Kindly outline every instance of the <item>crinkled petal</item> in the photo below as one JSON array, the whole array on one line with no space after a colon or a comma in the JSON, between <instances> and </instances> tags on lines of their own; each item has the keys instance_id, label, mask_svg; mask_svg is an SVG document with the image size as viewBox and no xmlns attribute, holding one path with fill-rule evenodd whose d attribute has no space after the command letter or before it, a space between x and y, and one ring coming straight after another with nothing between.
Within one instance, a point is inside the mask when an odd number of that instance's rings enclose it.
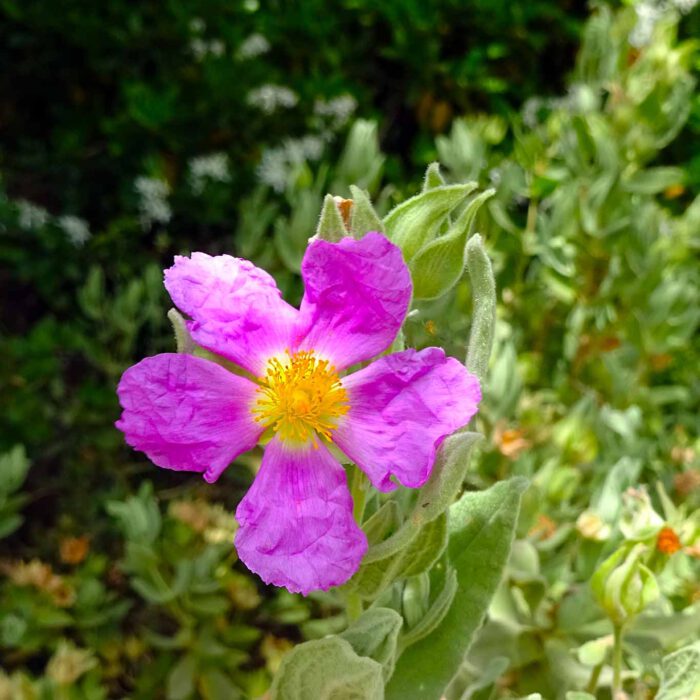
<instances>
[{"instance_id":1,"label":"crinkled petal","mask_svg":"<svg viewBox=\"0 0 700 700\"><path fill-rule=\"evenodd\" d=\"M322 443L316 449L311 445L300 447L287 445L276 436L266 447L260 470L252 486L237 508L236 517L240 525L235 542L240 559L267 583L286 587L289 591L307 594L311 591L339 585L347 581L358 568L367 547L366 538L352 517L352 500L348 489L344 470Z\"/></svg>"},{"instance_id":2,"label":"crinkled petal","mask_svg":"<svg viewBox=\"0 0 700 700\"><path fill-rule=\"evenodd\" d=\"M123 412L116 425L124 434L128 445L146 454L157 466L169 469L202 472L205 480L213 483L236 456L254 447L264 429L254 421L251 409L255 399L256 385L245 378L233 374L213 362L185 354L160 354L143 360L124 372L117 389Z\"/></svg>"},{"instance_id":3,"label":"crinkled petal","mask_svg":"<svg viewBox=\"0 0 700 700\"><path fill-rule=\"evenodd\" d=\"M369 232L360 240L345 237L338 244L316 239L310 243L302 263L302 275L305 287L305 294L301 306L296 337L299 349L312 351L331 360L338 370L370 358L386 349L397 335L408 309L412 292L410 274L399 249L380 233Z\"/></svg>"},{"instance_id":4,"label":"crinkled petal","mask_svg":"<svg viewBox=\"0 0 700 700\"><path fill-rule=\"evenodd\" d=\"M177 307L192 318L188 323L188 329L195 342L209 350L227 358L256 375L262 376L269 357L282 353L289 348L297 311L283 300L272 276L247 261L227 255L213 256L202 253L193 253L191 258L176 256L174 265L165 271L165 285Z\"/></svg>"},{"instance_id":5,"label":"crinkled petal","mask_svg":"<svg viewBox=\"0 0 700 700\"><path fill-rule=\"evenodd\" d=\"M428 478L434 464L436 451L444 438L469 422L476 412L481 395L478 379L456 359L447 357L440 348L428 348L421 351L408 350L378 359L369 366L344 378L342 382L348 393L349 412L341 418L332 438L337 446L366 473L376 488L382 491L390 491L397 487L391 476L406 487L421 487Z\"/></svg>"}]
</instances>

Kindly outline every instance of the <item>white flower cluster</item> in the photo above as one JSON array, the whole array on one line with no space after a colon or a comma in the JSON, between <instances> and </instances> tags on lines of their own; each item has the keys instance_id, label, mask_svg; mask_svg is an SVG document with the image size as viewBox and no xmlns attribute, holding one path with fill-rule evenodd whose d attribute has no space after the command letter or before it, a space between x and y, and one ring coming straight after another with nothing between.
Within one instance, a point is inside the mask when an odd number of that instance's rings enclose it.
<instances>
[{"instance_id":1,"label":"white flower cluster","mask_svg":"<svg viewBox=\"0 0 700 700\"><path fill-rule=\"evenodd\" d=\"M138 208L142 227L146 230L154 223L168 223L172 216L172 210L168 202L169 188L166 182L159 179L140 176L134 181L134 189L139 197Z\"/></svg>"},{"instance_id":2,"label":"white flower cluster","mask_svg":"<svg viewBox=\"0 0 700 700\"><path fill-rule=\"evenodd\" d=\"M242 43L238 49L236 56L239 60L247 60L255 58L266 53L270 50L270 44L268 41L262 34L254 33L246 38Z\"/></svg>"},{"instance_id":3,"label":"white flower cluster","mask_svg":"<svg viewBox=\"0 0 700 700\"><path fill-rule=\"evenodd\" d=\"M314 107L314 112L317 116L330 119L330 128L333 130L338 130L345 126L357 107L357 101L350 95L343 95L327 101L320 99L316 100Z\"/></svg>"},{"instance_id":4,"label":"white flower cluster","mask_svg":"<svg viewBox=\"0 0 700 700\"><path fill-rule=\"evenodd\" d=\"M76 216L70 215L63 215L56 220L56 224L62 229L71 243L77 247L82 246L91 236L90 230L86 221Z\"/></svg>"},{"instance_id":5,"label":"white flower cluster","mask_svg":"<svg viewBox=\"0 0 700 700\"><path fill-rule=\"evenodd\" d=\"M211 181L225 183L230 182L231 178L228 155L224 153L220 152L202 156L191 159L188 166L190 187L195 194L199 195L205 190L207 183Z\"/></svg>"},{"instance_id":6,"label":"white flower cluster","mask_svg":"<svg viewBox=\"0 0 700 700\"><path fill-rule=\"evenodd\" d=\"M310 134L296 139L287 139L279 146L265 150L257 169L257 175L262 182L278 192L284 191L290 175L294 168L307 161L316 161L322 156L326 141L320 136Z\"/></svg>"},{"instance_id":7,"label":"white flower cluster","mask_svg":"<svg viewBox=\"0 0 700 700\"><path fill-rule=\"evenodd\" d=\"M218 39L214 39L208 40L200 38L194 38L190 43L190 50L196 60L201 61L209 56L220 57L224 55L226 49L224 42Z\"/></svg>"},{"instance_id":8,"label":"white flower cluster","mask_svg":"<svg viewBox=\"0 0 700 700\"><path fill-rule=\"evenodd\" d=\"M27 200L21 199L14 202L18 212L18 223L21 229L28 231L40 228L52 222L62 230L70 242L77 247L82 246L91 236L87 222L81 218L71 215L64 215L54 219L46 209Z\"/></svg>"},{"instance_id":9,"label":"white flower cluster","mask_svg":"<svg viewBox=\"0 0 700 700\"><path fill-rule=\"evenodd\" d=\"M42 227L47 224L50 218L49 212L45 209L27 200L20 200L16 201L19 213L18 222L21 228L25 230L29 230Z\"/></svg>"},{"instance_id":10,"label":"white flower cluster","mask_svg":"<svg viewBox=\"0 0 700 700\"><path fill-rule=\"evenodd\" d=\"M635 10L637 17L637 21L628 38L629 42L633 47L640 48L647 45L652 37L656 23L667 11L675 9L683 14L690 12L697 4L699 0L641 0L635 4Z\"/></svg>"},{"instance_id":11,"label":"white flower cluster","mask_svg":"<svg viewBox=\"0 0 700 700\"><path fill-rule=\"evenodd\" d=\"M270 84L265 84L249 92L247 96L247 100L248 104L256 107L266 114L272 114L280 108L293 108L298 102L298 97L295 92L288 87Z\"/></svg>"},{"instance_id":12,"label":"white flower cluster","mask_svg":"<svg viewBox=\"0 0 700 700\"><path fill-rule=\"evenodd\" d=\"M206 23L200 18L193 18L189 25L190 31L196 35L190 42L189 48L196 60L201 61L209 56L220 57L224 55L226 48L225 43L219 39L206 39L202 36L206 29Z\"/></svg>"}]
</instances>

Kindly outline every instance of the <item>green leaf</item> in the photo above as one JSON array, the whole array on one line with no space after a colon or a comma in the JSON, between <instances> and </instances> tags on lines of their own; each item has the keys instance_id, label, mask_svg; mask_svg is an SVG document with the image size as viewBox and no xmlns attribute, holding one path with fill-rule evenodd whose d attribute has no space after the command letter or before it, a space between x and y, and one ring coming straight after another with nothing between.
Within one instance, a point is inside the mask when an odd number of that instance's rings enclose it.
<instances>
[{"instance_id":1,"label":"green leaf","mask_svg":"<svg viewBox=\"0 0 700 700\"><path fill-rule=\"evenodd\" d=\"M520 477L497 484L485 492L467 493L449 509L449 528L448 559L456 571L458 586L450 609L439 626L431 633L404 651L398 662L396 670L387 688L387 700L439 700L453 675L457 672L471 643L474 633L482 623L492 597L499 583L510 552L518 516L521 497L528 483Z\"/></svg>"},{"instance_id":2,"label":"green leaf","mask_svg":"<svg viewBox=\"0 0 700 700\"><path fill-rule=\"evenodd\" d=\"M27 475L30 465L25 449L22 445L17 445L0 456L0 494L8 495L13 493L21 487Z\"/></svg>"},{"instance_id":3,"label":"green leaf","mask_svg":"<svg viewBox=\"0 0 700 700\"><path fill-rule=\"evenodd\" d=\"M350 643L357 655L370 658L382 665L384 680L388 679L392 674L396 660L398 636L403 623L401 616L393 609L378 607L368 609L344 632L339 636Z\"/></svg>"},{"instance_id":4,"label":"green leaf","mask_svg":"<svg viewBox=\"0 0 700 700\"><path fill-rule=\"evenodd\" d=\"M476 182L456 185L447 185L426 191L413 197L397 206L384 218L384 225L387 236L402 249L405 259L410 263L414 255L427 243L435 238L441 225L451 211L462 202L477 187Z\"/></svg>"},{"instance_id":5,"label":"green leaf","mask_svg":"<svg viewBox=\"0 0 700 700\"><path fill-rule=\"evenodd\" d=\"M429 569L439 558L447 543L447 520L444 514L417 530L413 539L391 556L368 563L364 563L348 584L350 588L355 590L365 599L370 600L375 598L397 579L417 575Z\"/></svg>"},{"instance_id":6,"label":"green leaf","mask_svg":"<svg viewBox=\"0 0 700 700\"><path fill-rule=\"evenodd\" d=\"M662 663L662 680L656 700L689 700L698 696L700 692L700 641L685 647L665 657Z\"/></svg>"},{"instance_id":7,"label":"green leaf","mask_svg":"<svg viewBox=\"0 0 700 700\"><path fill-rule=\"evenodd\" d=\"M422 247L410 262L410 267L414 285L414 295L416 299L435 299L447 293L459 280L463 273L467 256L466 245L475 217L483 203L496 192L491 189L476 196L470 201L446 234L428 243Z\"/></svg>"},{"instance_id":8,"label":"green leaf","mask_svg":"<svg viewBox=\"0 0 700 700\"><path fill-rule=\"evenodd\" d=\"M350 190L353 201L351 212L350 228L352 235L356 238L360 238L367 232L371 231L384 232L384 227L380 218L372 205L368 195L365 191L354 185L350 185Z\"/></svg>"},{"instance_id":9,"label":"green leaf","mask_svg":"<svg viewBox=\"0 0 700 700\"><path fill-rule=\"evenodd\" d=\"M0 516L0 539L6 537L19 528L23 521L23 519L20 515L14 514L4 516Z\"/></svg>"},{"instance_id":10,"label":"green leaf","mask_svg":"<svg viewBox=\"0 0 700 700\"><path fill-rule=\"evenodd\" d=\"M644 614L635 619L628 629L626 636L631 642L653 648L668 648L679 644L686 640L692 639L700 636L700 603L697 603L671 615L649 614Z\"/></svg>"},{"instance_id":11,"label":"green leaf","mask_svg":"<svg viewBox=\"0 0 700 700\"><path fill-rule=\"evenodd\" d=\"M148 482L144 482L136 496L132 496L123 501L111 501L106 504L106 511L118 521L119 525L127 539L148 544L154 542L160 532L161 526L161 516L157 501L153 496L152 485Z\"/></svg>"},{"instance_id":12,"label":"green leaf","mask_svg":"<svg viewBox=\"0 0 700 700\"><path fill-rule=\"evenodd\" d=\"M461 488L467 470L472 449L483 438L482 434L471 432L453 434L444 441L438 453L435 465L428 482L420 489L412 520L419 523L431 521L449 508Z\"/></svg>"},{"instance_id":13,"label":"green leaf","mask_svg":"<svg viewBox=\"0 0 700 700\"><path fill-rule=\"evenodd\" d=\"M476 375L482 385L488 372L489 361L492 350L496 315L496 287L490 260L484 248L481 237L477 234L468 241L466 255L468 272L472 288L473 316L466 361L467 368Z\"/></svg>"},{"instance_id":14,"label":"green leaf","mask_svg":"<svg viewBox=\"0 0 700 700\"><path fill-rule=\"evenodd\" d=\"M363 523L362 528L366 535L369 543L371 545L381 542L388 532L400 522L400 512L398 504L395 500L391 500L384 503L367 521Z\"/></svg>"},{"instance_id":15,"label":"green leaf","mask_svg":"<svg viewBox=\"0 0 700 700\"><path fill-rule=\"evenodd\" d=\"M424 616L428 610L430 600L430 578L427 571L421 574L410 578L404 583L401 599L401 611L407 627L414 627Z\"/></svg>"},{"instance_id":16,"label":"green leaf","mask_svg":"<svg viewBox=\"0 0 700 700\"><path fill-rule=\"evenodd\" d=\"M201 691L205 700L237 700L242 697L242 693L228 677L222 672L216 669L206 669L201 676L200 685Z\"/></svg>"},{"instance_id":17,"label":"green leaf","mask_svg":"<svg viewBox=\"0 0 700 700\"><path fill-rule=\"evenodd\" d=\"M186 700L191 696L194 691L196 664L194 658L189 655L183 655L170 672L167 681L166 694L167 700Z\"/></svg>"},{"instance_id":18,"label":"green leaf","mask_svg":"<svg viewBox=\"0 0 700 700\"><path fill-rule=\"evenodd\" d=\"M331 637L324 639L311 641L296 646L283 660L280 668L274 679L270 693L271 700L373 700L382 700L384 684L381 664L369 658L357 655L349 642L338 637Z\"/></svg>"},{"instance_id":19,"label":"green leaf","mask_svg":"<svg viewBox=\"0 0 700 700\"><path fill-rule=\"evenodd\" d=\"M603 663L611 650L613 643L612 635L605 635L607 636L592 640L584 644L578 649L577 656L579 661L583 664L590 667L594 667Z\"/></svg>"},{"instance_id":20,"label":"green leaf","mask_svg":"<svg viewBox=\"0 0 700 700\"><path fill-rule=\"evenodd\" d=\"M424 192L431 189L445 185L445 181L440 171L440 162L433 162L427 167L424 179L423 188Z\"/></svg>"},{"instance_id":21,"label":"green leaf","mask_svg":"<svg viewBox=\"0 0 700 700\"><path fill-rule=\"evenodd\" d=\"M652 195L661 192L672 185L681 184L685 181L685 174L682 168L660 166L638 171L623 183L623 188L629 192L640 194L648 194Z\"/></svg>"},{"instance_id":22,"label":"green leaf","mask_svg":"<svg viewBox=\"0 0 700 700\"><path fill-rule=\"evenodd\" d=\"M435 599L423 617L400 638L400 646L402 650L430 634L442 621L445 617L451 606L458 588L457 577L455 570L451 567L446 573L444 585L440 593Z\"/></svg>"},{"instance_id":23,"label":"green leaf","mask_svg":"<svg viewBox=\"0 0 700 700\"><path fill-rule=\"evenodd\" d=\"M365 189L373 191L380 181L385 159L379 148L379 144L377 123L369 120L358 119L354 123L347 138L346 144L335 170L336 175L331 186L331 191L341 193L348 190L349 184L353 183Z\"/></svg>"},{"instance_id":24,"label":"green leaf","mask_svg":"<svg viewBox=\"0 0 700 700\"><path fill-rule=\"evenodd\" d=\"M322 240L333 242L338 242L348 234L340 212L333 196L328 193L324 198L319 221L316 230L316 237Z\"/></svg>"}]
</instances>

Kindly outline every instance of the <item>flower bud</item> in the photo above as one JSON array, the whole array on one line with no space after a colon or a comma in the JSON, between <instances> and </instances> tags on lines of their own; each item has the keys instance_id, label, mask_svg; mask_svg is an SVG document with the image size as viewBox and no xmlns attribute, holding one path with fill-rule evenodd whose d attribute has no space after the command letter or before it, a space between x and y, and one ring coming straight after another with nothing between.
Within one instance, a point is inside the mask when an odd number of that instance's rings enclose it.
<instances>
[{"instance_id":1,"label":"flower bud","mask_svg":"<svg viewBox=\"0 0 700 700\"><path fill-rule=\"evenodd\" d=\"M627 489L622 496L622 509L620 525L620 529L627 540L644 540L654 538L664 524L664 520L657 514L652 505L648 493L644 487Z\"/></svg>"},{"instance_id":2,"label":"flower bud","mask_svg":"<svg viewBox=\"0 0 700 700\"><path fill-rule=\"evenodd\" d=\"M582 512L576 522L576 527L579 533L586 539L600 542L605 541L610 537L611 529L609 525L604 522L598 514L590 510Z\"/></svg>"},{"instance_id":3,"label":"flower bud","mask_svg":"<svg viewBox=\"0 0 700 700\"><path fill-rule=\"evenodd\" d=\"M647 548L642 544L637 544L631 549L624 547L618 550L602 564L593 576L591 586L597 600L614 624L620 626L637 615L660 595L655 576L642 562L642 558Z\"/></svg>"}]
</instances>

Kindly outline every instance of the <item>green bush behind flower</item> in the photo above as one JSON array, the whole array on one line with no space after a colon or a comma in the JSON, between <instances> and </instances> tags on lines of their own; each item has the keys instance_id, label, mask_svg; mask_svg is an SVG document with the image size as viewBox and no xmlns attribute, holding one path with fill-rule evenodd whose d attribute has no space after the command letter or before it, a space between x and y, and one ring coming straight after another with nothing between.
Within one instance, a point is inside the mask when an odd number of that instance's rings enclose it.
<instances>
[{"instance_id":1,"label":"green bush behind flower","mask_svg":"<svg viewBox=\"0 0 700 700\"><path fill-rule=\"evenodd\" d=\"M469 195L456 199L429 249L416 244L413 274L426 276L404 335L409 345L437 344L464 359L473 307L470 287L454 273L453 244L462 249L475 229L493 262L498 292L494 354L477 427L487 436L465 477L468 492L514 476L528 477L513 552L484 623L446 697L512 697L586 690L596 673L609 686L612 628L604 613L613 563L639 559L658 583L658 596L626 619L626 664L643 686L675 698L698 655L692 647L676 651L700 631L697 557L657 550L659 523L667 523L688 547L697 546L700 499L697 418L700 407L698 324L700 221L698 57L694 44L676 39L678 16L663 18L644 47L630 47L634 12L598 10L586 25L578 61L565 86L562 75L580 24L562 3L475 3L465 29L462 3L344 2L332 16L314 3L279 16L253 2L195 4L110 3L107 15L81 2L70 2L59 19L39 3L4 1L4 52L21 84L3 89L7 129L3 144L0 259L3 269L0 461L0 698L230 698L262 695L292 644L340 633L326 644L341 666L358 657L369 698L396 664L421 658L419 637L458 594L449 576L428 585L418 566L366 567L354 584L400 610L407 624L400 634L390 610L365 625L386 631L381 646L361 651L363 617L350 628L335 596L320 594L305 600L263 587L235 562L232 511L251 479L257 457L230 469L215 490L186 475L162 474L126 448L111 422L118 416L114 386L124 368L140 356L173 349L160 270L174 251L235 252L274 272L289 299L299 294L298 265L328 192L360 201L365 190L382 216L420 190L419 172L432 161L425 188L472 181L495 192L475 213L474 225L457 226ZM263 85L289 87L298 102L267 111L248 96ZM397 528L392 501L377 505L372 526L378 541ZM423 557L447 543L446 524L438 518L416 546ZM258 57L245 58L244 41L259 32L272 46ZM314 107L353 94L355 115L377 119L340 123L350 104ZM603 570L601 608L588 581ZM256 102L293 100L288 93L267 91ZM699 25L697 11L680 25L687 36ZM406 698L398 674L387 694ZM379 91L371 78L379 71L391 82ZM491 116L451 118L479 110Z\"/></svg>"}]
</instances>

